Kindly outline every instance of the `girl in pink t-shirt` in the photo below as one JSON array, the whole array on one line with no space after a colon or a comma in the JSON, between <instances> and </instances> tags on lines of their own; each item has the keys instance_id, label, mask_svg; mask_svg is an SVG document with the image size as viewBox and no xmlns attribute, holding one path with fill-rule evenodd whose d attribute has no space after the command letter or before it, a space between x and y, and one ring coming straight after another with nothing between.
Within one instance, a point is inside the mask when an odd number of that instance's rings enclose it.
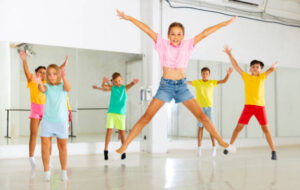
<instances>
[{"instance_id":1,"label":"girl in pink t-shirt","mask_svg":"<svg viewBox=\"0 0 300 190\"><path fill-rule=\"evenodd\" d=\"M187 40L183 40L184 36L184 26L180 23L173 23L169 26L168 35L168 40L162 38L159 34L155 33L152 29L140 21L117 10L117 14L120 18L131 22L152 38L155 44L155 49L159 55L161 65L163 70L163 74L158 91L144 114L135 125L121 147L112 156L117 159L124 152L131 141L138 135L145 125L149 123L153 117L164 104L174 99L176 103L183 103L195 116L199 122L203 123L208 132L216 139L221 146L226 148L230 152L235 152L235 147L234 147L223 141L212 123L202 110L200 106L187 88L187 82L185 73L187 64L196 44L206 37L223 27L228 25L234 21L236 17L229 20L208 28L193 38Z\"/></svg>"}]
</instances>

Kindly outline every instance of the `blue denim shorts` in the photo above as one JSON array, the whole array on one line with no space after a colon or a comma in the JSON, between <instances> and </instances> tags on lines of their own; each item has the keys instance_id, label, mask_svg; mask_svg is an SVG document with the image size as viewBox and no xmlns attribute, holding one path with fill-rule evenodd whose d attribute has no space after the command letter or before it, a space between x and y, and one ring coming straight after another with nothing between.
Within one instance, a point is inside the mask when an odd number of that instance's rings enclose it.
<instances>
[{"instance_id":1,"label":"blue denim shorts","mask_svg":"<svg viewBox=\"0 0 300 190\"><path fill-rule=\"evenodd\" d=\"M205 116L209 116L208 117L211 121L212 122L214 123L213 108L211 107L202 107L203 112L207 115ZM203 127L203 124L201 122L197 121L197 126L199 127Z\"/></svg>"},{"instance_id":2,"label":"blue denim shorts","mask_svg":"<svg viewBox=\"0 0 300 190\"><path fill-rule=\"evenodd\" d=\"M161 80L159 88L154 98L156 98L165 102L170 102L173 98L175 101L175 103L179 103L184 102L193 98L193 96L189 90L187 86L187 82L186 78L179 80L172 80L161 78Z\"/></svg>"},{"instance_id":3,"label":"blue denim shorts","mask_svg":"<svg viewBox=\"0 0 300 190\"><path fill-rule=\"evenodd\" d=\"M53 137L55 136L60 139L68 139L68 129L69 125L68 121L62 122L52 122L45 119L42 119L41 124L42 129L41 130L41 137Z\"/></svg>"}]
</instances>

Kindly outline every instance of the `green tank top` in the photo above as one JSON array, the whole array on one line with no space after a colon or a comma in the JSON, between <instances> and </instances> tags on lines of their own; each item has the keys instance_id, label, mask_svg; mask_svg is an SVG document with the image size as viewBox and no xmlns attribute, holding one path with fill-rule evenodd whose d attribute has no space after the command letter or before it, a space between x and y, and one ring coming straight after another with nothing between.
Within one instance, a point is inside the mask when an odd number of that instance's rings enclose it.
<instances>
[{"instance_id":1,"label":"green tank top","mask_svg":"<svg viewBox=\"0 0 300 190\"><path fill-rule=\"evenodd\" d=\"M109 106L108 113L113 113L117 114L126 115L126 106L127 98L126 87L123 85L119 87L116 86L112 86L111 93L110 102Z\"/></svg>"}]
</instances>

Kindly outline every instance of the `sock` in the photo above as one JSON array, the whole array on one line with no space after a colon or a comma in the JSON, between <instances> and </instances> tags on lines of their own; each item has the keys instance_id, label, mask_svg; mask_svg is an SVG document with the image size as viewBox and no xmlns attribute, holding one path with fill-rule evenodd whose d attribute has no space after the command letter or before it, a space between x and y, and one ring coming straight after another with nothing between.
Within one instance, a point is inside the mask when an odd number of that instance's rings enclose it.
<instances>
[{"instance_id":1,"label":"sock","mask_svg":"<svg viewBox=\"0 0 300 190\"><path fill-rule=\"evenodd\" d=\"M215 150L217 150L215 146L214 145L212 152L212 156L215 157L217 153L217 151Z\"/></svg>"},{"instance_id":2,"label":"sock","mask_svg":"<svg viewBox=\"0 0 300 190\"><path fill-rule=\"evenodd\" d=\"M201 147L198 147L198 156L201 156L202 155L202 151Z\"/></svg>"},{"instance_id":3,"label":"sock","mask_svg":"<svg viewBox=\"0 0 300 190\"><path fill-rule=\"evenodd\" d=\"M34 157L29 157L29 159L32 169L36 168L36 163Z\"/></svg>"}]
</instances>

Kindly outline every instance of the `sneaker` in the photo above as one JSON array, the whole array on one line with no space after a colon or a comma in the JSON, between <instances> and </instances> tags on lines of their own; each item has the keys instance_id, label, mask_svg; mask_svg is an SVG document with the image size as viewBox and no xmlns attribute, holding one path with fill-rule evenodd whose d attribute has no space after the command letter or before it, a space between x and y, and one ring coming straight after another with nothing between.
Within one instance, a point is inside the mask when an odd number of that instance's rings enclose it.
<instances>
[{"instance_id":1,"label":"sneaker","mask_svg":"<svg viewBox=\"0 0 300 190\"><path fill-rule=\"evenodd\" d=\"M229 153L235 153L236 151L236 147L233 145L229 144L229 145L226 149L225 148L223 153L225 154L225 155Z\"/></svg>"},{"instance_id":2,"label":"sneaker","mask_svg":"<svg viewBox=\"0 0 300 190\"><path fill-rule=\"evenodd\" d=\"M277 156L276 151L272 151L272 155L271 159L273 160L277 160Z\"/></svg>"},{"instance_id":3,"label":"sneaker","mask_svg":"<svg viewBox=\"0 0 300 190\"><path fill-rule=\"evenodd\" d=\"M123 153L121 156L121 160L127 159L126 158L126 153Z\"/></svg>"},{"instance_id":4,"label":"sneaker","mask_svg":"<svg viewBox=\"0 0 300 190\"><path fill-rule=\"evenodd\" d=\"M216 157L217 151L216 147L213 147L212 153L212 157Z\"/></svg>"},{"instance_id":5,"label":"sneaker","mask_svg":"<svg viewBox=\"0 0 300 190\"><path fill-rule=\"evenodd\" d=\"M198 157L201 157L202 153L202 150L199 146L198 151Z\"/></svg>"},{"instance_id":6,"label":"sneaker","mask_svg":"<svg viewBox=\"0 0 300 190\"><path fill-rule=\"evenodd\" d=\"M29 161L32 169L35 169L36 167L36 163L34 157L29 157Z\"/></svg>"},{"instance_id":7,"label":"sneaker","mask_svg":"<svg viewBox=\"0 0 300 190\"><path fill-rule=\"evenodd\" d=\"M50 171L46 171L48 172L44 172L44 180L49 182L51 177L51 175Z\"/></svg>"},{"instance_id":8,"label":"sneaker","mask_svg":"<svg viewBox=\"0 0 300 190\"><path fill-rule=\"evenodd\" d=\"M104 160L108 160L108 151L106 150L104 150Z\"/></svg>"},{"instance_id":9,"label":"sneaker","mask_svg":"<svg viewBox=\"0 0 300 190\"><path fill-rule=\"evenodd\" d=\"M68 181L67 171L66 170L62 170L61 173L61 180L64 181Z\"/></svg>"}]
</instances>

